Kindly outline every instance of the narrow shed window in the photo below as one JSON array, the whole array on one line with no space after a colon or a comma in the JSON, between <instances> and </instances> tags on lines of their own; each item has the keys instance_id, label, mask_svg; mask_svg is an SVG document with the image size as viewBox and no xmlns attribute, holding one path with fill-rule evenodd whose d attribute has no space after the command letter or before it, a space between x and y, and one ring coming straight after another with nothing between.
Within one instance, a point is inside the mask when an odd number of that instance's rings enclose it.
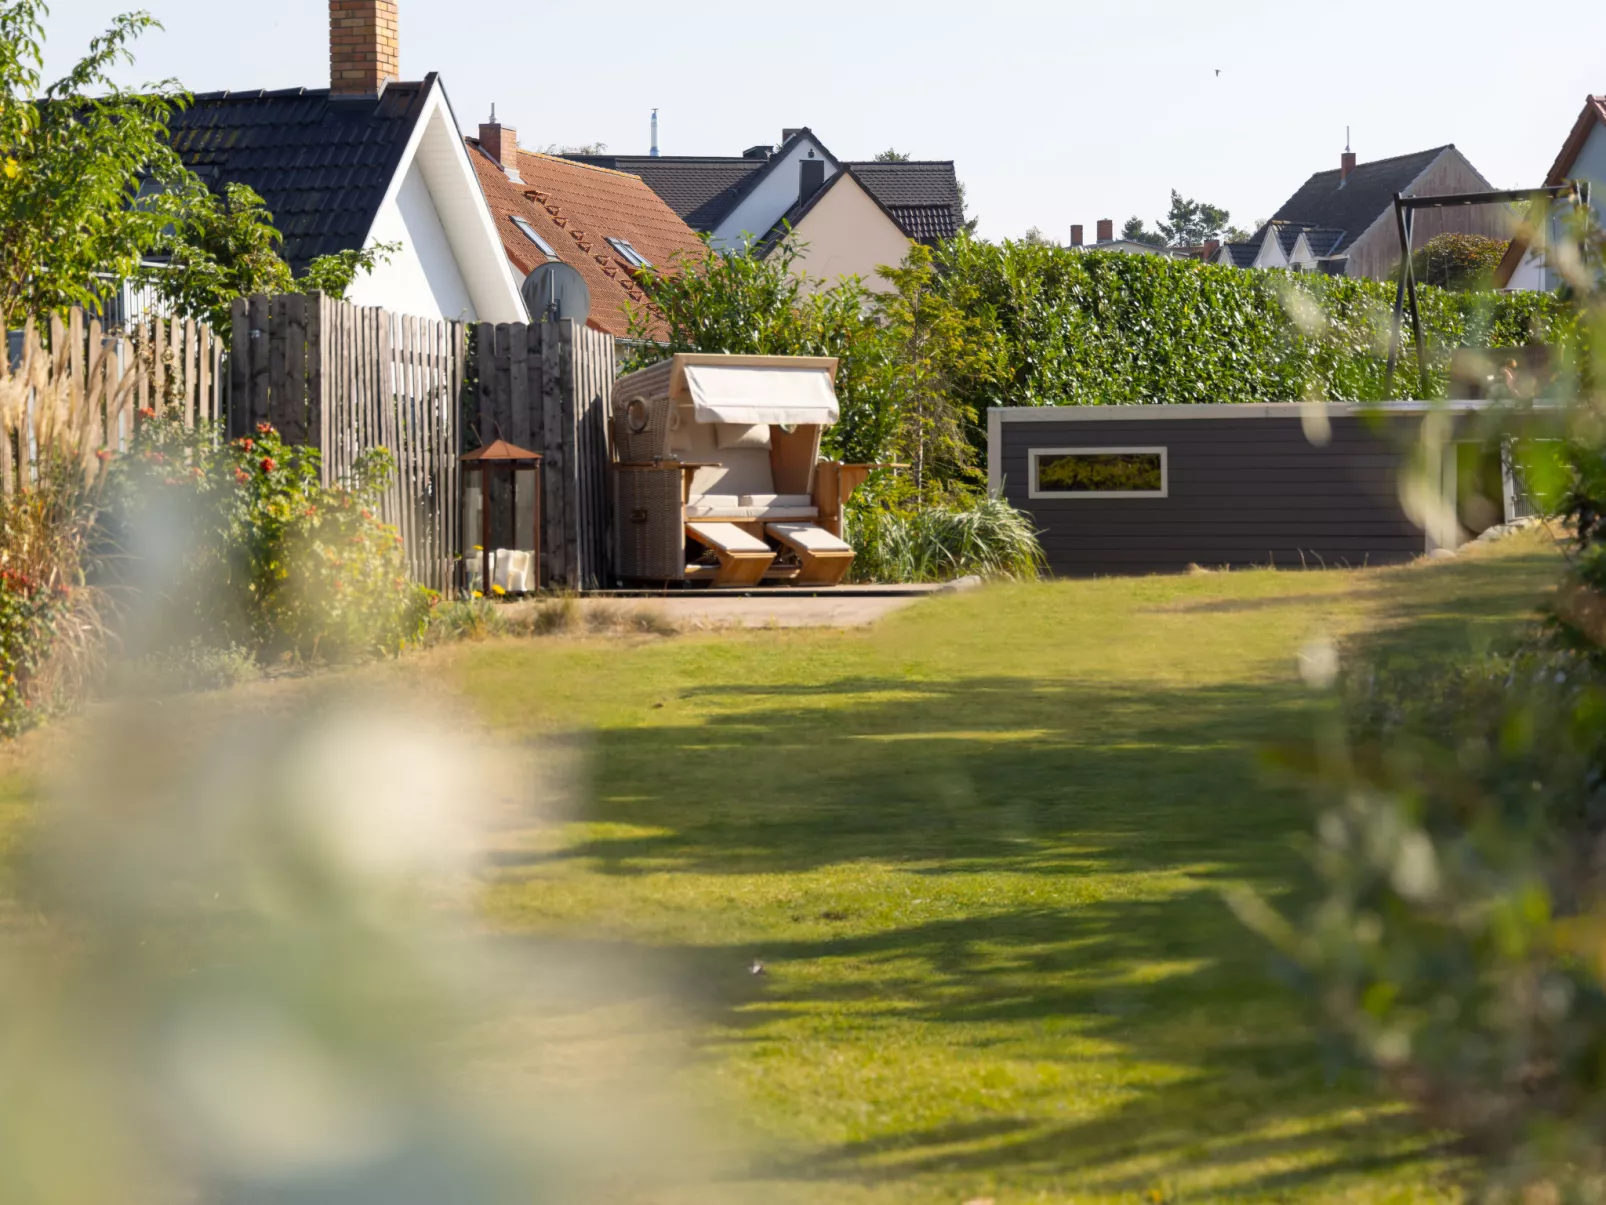
<instances>
[{"instance_id":1,"label":"narrow shed window","mask_svg":"<svg viewBox=\"0 0 1606 1205\"><path fill-rule=\"evenodd\" d=\"M1031 478L1029 495L1034 498L1086 497L1113 498L1167 497L1168 493L1167 455L1165 448L1103 448L1033 449L1030 453Z\"/></svg>"}]
</instances>

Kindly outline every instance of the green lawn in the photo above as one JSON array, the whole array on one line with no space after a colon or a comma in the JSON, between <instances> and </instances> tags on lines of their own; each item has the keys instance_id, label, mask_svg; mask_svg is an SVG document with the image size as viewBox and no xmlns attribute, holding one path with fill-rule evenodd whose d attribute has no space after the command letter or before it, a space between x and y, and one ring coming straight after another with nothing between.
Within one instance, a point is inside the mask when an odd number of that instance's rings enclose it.
<instances>
[{"instance_id":1,"label":"green lawn","mask_svg":"<svg viewBox=\"0 0 1606 1205\"><path fill-rule=\"evenodd\" d=\"M1258 768L1262 741L1307 735L1323 701L1298 680L1296 650L1325 633L1356 649L1434 658L1507 637L1557 570L1554 553L1515 543L1471 559L1392 571L1258 572L1002 587L930 600L863 633L775 631L654 639L498 641L444 651L418 663L459 683L493 725L519 735L586 731L588 779L579 817L554 831L511 831L498 851L489 908L509 932L646 968L653 986L573 1020L590 1042L637 1050L644 1013L685 1047L671 1089L721 1122L728 1149L716 1185L689 1200L836 1202L1315 1200L1392 1201L1454 1199L1454 1158L1358 1077L1326 1058L1266 953L1220 902L1223 886L1246 882L1277 894L1300 880L1299 838L1311 825L1308 803Z\"/></svg>"}]
</instances>

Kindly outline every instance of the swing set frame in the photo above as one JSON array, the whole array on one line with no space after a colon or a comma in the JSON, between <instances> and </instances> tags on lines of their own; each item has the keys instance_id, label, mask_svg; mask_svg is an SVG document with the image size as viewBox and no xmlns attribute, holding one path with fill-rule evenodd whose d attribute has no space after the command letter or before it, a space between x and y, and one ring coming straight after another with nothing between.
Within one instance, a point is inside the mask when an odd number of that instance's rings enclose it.
<instances>
[{"instance_id":1,"label":"swing set frame","mask_svg":"<svg viewBox=\"0 0 1606 1205\"><path fill-rule=\"evenodd\" d=\"M1391 397L1401 345L1404 309L1408 299L1418 366L1418 392L1425 397L1427 390L1427 356L1416 289L1412 251L1415 213L1419 210L1497 204L1551 202L1570 197L1575 205L1589 205L1589 182L1576 182L1531 189L1503 190L1435 196L1409 197L1396 193L1393 202L1402 255L1402 264L1393 312L1392 331L1386 371L1384 397Z\"/></svg>"}]
</instances>

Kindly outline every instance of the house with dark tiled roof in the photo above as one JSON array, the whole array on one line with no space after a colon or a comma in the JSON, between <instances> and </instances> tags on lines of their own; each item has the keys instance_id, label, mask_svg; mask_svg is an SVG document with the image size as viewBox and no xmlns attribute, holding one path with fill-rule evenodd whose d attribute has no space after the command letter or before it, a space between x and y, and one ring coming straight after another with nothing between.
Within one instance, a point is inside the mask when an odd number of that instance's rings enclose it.
<instances>
[{"instance_id":1,"label":"house with dark tiled roof","mask_svg":"<svg viewBox=\"0 0 1606 1205\"><path fill-rule=\"evenodd\" d=\"M215 189L232 182L248 185L262 196L284 238L281 251L298 275L315 256L386 242L401 244L389 261L354 282L347 296L354 302L423 317L505 322L527 318L518 287L440 79L432 73L416 83L397 80L397 13L395 0L331 0L331 87L201 94L170 120L172 143L188 167Z\"/></svg>"},{"instance_id":2,"label":"house with dark tiled roof","mask_svg":"<svg viewBox=\"0 0 1606 1205\"><path fill-rule=\"evenodd\" d=\"M477 138L466 139L471 161L509 263L520 280L541 264L560 260L575 268L586 281L592 299L588 326L623 337L629 329L627 306L647 313L647 298L637 277L642 268L673 272L679 263L699 260L706 248L696 232L636 175L519 148L515 130L494 121L481 124Z\"/></svg>"},{"instance_id":3,"label":"house with dark tiled roof","mask_svg":"<svg viewBox=\"0 0 1606 1205\"><path fill-rule=\"evenodd\" d=\"M857 274L872 288L891 287L875 273L879 265L901 263L911 241L931 244L956 234L964 219L952 161L851 161L838 159L808 128L785 130L780 145L758 145L737 156L576 155L574 160L638 175L693 228L709 235L715 247L730 250L751 245L759 255L769 254L791 232L804 248L796 268L824 281Z\"/></svg>"},{"instance_id":4,"label":"house with dark tiled roof","mask_svg":"<svg viewBox=\"0 0 1606 1205\"><path fill-rule=\"evenodd\" d=\"M1215 263L1241 267L1274 267L1380 279L1390 278L1401 257L1393 204L1394 196L1431 196L1490 190L1490 184L1452 144L1406 155L1359 164L1353 151L1344 150L1339 169L1315 173L1248 241L1222 245L1214 259ZM1417 211L1412 246L1419 247L1438 234L1456 232L1506 238L1510 231L1510 212L1499 206L1471 206Z\"/></svg>"},{"instance_id":5,"label":"house with dark tiled roof","mask_svg":"<svg viewBox=\"0 0 1606 1205\"><path fill-rule=\"evenodd\" d=\"M1606 96L1586 96L1584 106L1569 132L1544 182L1548 188L1577 182L1590 184L1590 204L1598 223L1606 217ZM1516 233L1494 277L1498 288L1550 291L1562 282L1547 261L1547 246L1554 246L1565 237L1571 200L1551 205L1548 215L1541 212Z\"/></svg>"}]
</instances>

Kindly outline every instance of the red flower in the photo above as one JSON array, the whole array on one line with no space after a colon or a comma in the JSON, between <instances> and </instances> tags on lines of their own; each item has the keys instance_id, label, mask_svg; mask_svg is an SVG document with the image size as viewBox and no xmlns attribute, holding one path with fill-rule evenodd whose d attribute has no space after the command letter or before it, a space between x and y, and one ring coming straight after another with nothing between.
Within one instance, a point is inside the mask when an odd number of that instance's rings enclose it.
<instances>
[{"instance_id":1,"label":"red flower","mask_svg":"<svg viewBox=\"0 0 1606 1205\"><path fill-rule=\"evenodd\" d=\"M264 457L260 462L260 468L265 473L270 473L274 471L276 467L275 461L270 457Z\"/></svg>"},{"instance_id":2,"label":"red flower","mask_svg":"<svg viewBox=\"0 0 1606 1205\"><path fill-rule=\"evenodd\" d=\"M235 480L240 483L244 483L250 480L249 474L245 470L237 468L235 472Z\"/></svg>"},{"instance_id":3,"label":"red flower","mask_svg":"<svg viewBox=\"0 0 1606 1205\"><path fill-rule=\"evenodd\" d=\"M264 422L257 424L256 429L257 433L263 435L268 435L273 433L274 429L271 424Z\"/></svg>"},{"instance_id":4,"label":"red flower","mask_svg":"<svg viewBox=\"0 0 1606 1205\"><path fill-rule=\"evenodd\" d=\"M140 407L137 412L140 417L146 419L153 419L157 416L155 409L150 407Z\"/></svg>"},{"instance_id":5,"label":"red flower","mask_svg":"<svg viewBox=\"0 0 1606 1205\"><path fill-rule=\"evenodd\" d=\"M103 462L108 462L112 458L114 454L111 450L103 448L97 451L96 455L99 460Z\"/></svg>"},{"instance_id":6,"label":"red flower","mask_svg":"<svg viewBox=\"0 0 1606 1205\"><path fill-rule=\"evenodd\" d=\"M249 453L254 447L254 441L248 437L243 437L237 441L239 447Z\"/></svg>"}]
</instances>

